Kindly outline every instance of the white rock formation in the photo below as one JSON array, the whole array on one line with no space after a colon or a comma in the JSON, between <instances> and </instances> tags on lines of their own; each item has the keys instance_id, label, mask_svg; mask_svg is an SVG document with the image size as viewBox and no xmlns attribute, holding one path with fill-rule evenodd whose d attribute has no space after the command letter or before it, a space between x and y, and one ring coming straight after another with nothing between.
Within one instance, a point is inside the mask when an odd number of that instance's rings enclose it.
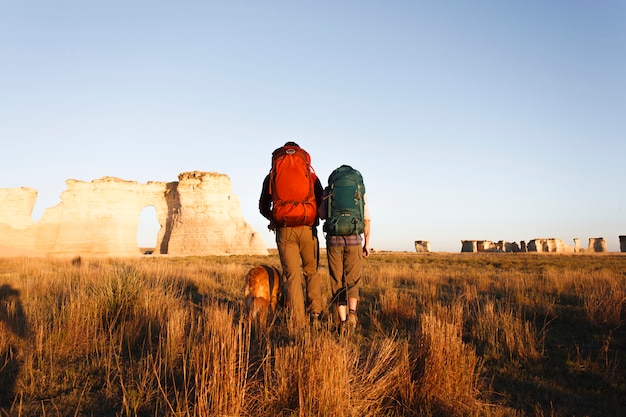
<instances>
[{"instance_id":1,"label":"white rock formation","mask_svg":"<svg viewBox=\"0 0 626 417\"><path fill-rule=\"evenodd\" d=\"M25 187L20 188L6 189L0 188L0 225L5 224L11 224L13 228L20 230L25 229L33 225L32 212L35 205L38 194L36 190Z\"/></svg>"},{"instance_id":2,"label":"white rock formation","mask_svg":"<svg viewBox=\"0 0 626 417\"><path fill-rule=\"evenodd\" d=\"M462 245L461 248L461 252L468 252L473 253L478 252L477 244L478 240L461 240Z\"/></svg>"},{"instance_id":3,"label":"white rock formation","mask_svg":"<svg viewBox=\"0 0 626 417\"><path fill-rule=\"evenodd\" d=\"M492 241L486 240L461 240L462 245L461 252L494 252L501 251L496 243Z\"/></svg>"},{"instance_id":4,"label":"white rock formation","mask_svg":"<svg viewBox=\"0 0 626 417\"><path fill-rule=\"evenodd\" d=\"M416 252L421 253L427 253L431 252L430 244L429 241L419 240L418 240L414 242L415 246Z\"/></svg>"},{"instance_id":5,"label":"white rock formation","mask_svg":"<svg viewBox=\"0 0 626 417\"><path fill-rule=\"evenodd\" d=\"M36 191L26 188L0 190L0 246L53 255L84 255L135 256L140 255L136 236L142 210L150 205L154 207L161 227L157 239L156 253L180 255L268 254L267 250L260 236L244 221L238 198L233 194L229 177L224 174L194 171L180 174L178 182L150 182L143 184L111 177L105 177L90 182L66 180L67 188L61 195L61 203L46 210L37 224L32 221L32 212L37 195Z\"/></svg>"},{"instance_id":6,"label":"white rock formation","mask_svg":"<svg viewBox=\"0 0 626 417\"><path fill-rule=\"evenodd\" d=\"M601 237L599 238L589 238L588 248L587 246L586 252L607 252L607 248L605 239Z\"/></svg>"},{"instance_id":7,"label":"white rock formation","mask_svg":"<svg viewBox=\"0 0 626 417\"><path fill-rule=\"evenodd\" d=\"M579 243L578 244L578 239L574 239L575 246L573 247L566 244L563 240L555 238L537 238L528 242L527 248L528 252L562 253L573 253L577 251Z\"/></svg>"},{"instance_id":8,"label":"white rock formation","mask_svg":"<svg viewBox=\"0 0 626 417\"><path fill-rule=\"evenodd\" d=\"M222 174L209 174L201 172L180 173L178 185L175 190L172 186L168 194L168 227L165 228L163 236L159 235L160 247L162 251L167 243L167 254L268 254L260 236L244 220L238 197L232 194L230 178Z\"/></svg>"},{"instance_id":9,"label":"white rock formation","mask_svg":"<svg viewBox=\"0 0 626 417\"><path fill-rule=\"evenodd\" d=\"M496 250L500 252L519 252L521 251L520 246L517 242L510 242L501 240L496 243Z\"/></svg>"}]
</instances>

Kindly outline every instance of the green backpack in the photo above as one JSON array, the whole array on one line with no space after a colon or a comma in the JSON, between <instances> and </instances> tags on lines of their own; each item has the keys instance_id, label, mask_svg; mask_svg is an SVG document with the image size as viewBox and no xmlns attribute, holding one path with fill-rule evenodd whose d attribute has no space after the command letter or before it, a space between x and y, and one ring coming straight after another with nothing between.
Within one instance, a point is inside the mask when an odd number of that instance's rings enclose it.
<instances>
[{"instance_id":1,"label":"green backpack","mask_svg":"<svg viewBox=\"0 0 626 417\"><path fill-rule=\"evenodd\" d=\"M347 165L342 165L331 173L328 180L327 213L327 218L324 224L323 229L328 235L339 236L355 235L363 233L364 227L364 201L365 187L360 172Z\"/></svg>"}]
</instances>

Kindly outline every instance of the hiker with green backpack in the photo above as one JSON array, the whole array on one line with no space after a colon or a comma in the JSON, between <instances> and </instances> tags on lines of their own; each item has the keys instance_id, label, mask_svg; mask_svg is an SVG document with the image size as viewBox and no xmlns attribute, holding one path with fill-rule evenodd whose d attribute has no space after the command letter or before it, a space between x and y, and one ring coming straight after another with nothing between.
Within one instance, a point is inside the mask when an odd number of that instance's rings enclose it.
<instances>
[{"instance_id":1,"label":"hiker with green backpack","mask_svg":"<svg viewBox=\"0 0 626 417\"><path fill-rule=\"evenodd\" d=\"M357 324L356 310L359 299L359 290L362 273L362 259L369 256L370 215L362 176L360 172L347 165L342 165L330 174L328 184L323 193L322 200L318 210L319 217L325 220L323 230L326 235L326 250L331 281L332 301L336 306L342 328L346 327L350 330L355 328Z\"/></svg>"}]
</instances>

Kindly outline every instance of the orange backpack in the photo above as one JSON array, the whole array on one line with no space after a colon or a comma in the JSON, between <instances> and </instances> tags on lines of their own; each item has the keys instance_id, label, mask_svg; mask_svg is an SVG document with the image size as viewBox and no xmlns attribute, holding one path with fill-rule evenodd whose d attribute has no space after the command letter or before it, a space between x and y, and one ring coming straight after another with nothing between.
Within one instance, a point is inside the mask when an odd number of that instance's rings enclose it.
<instances>
[{"instance_id":1,"label":"orange backpack","mask_svg":"<svg viewBox=\"0 0 626 417\"><path fill-rule=\"evenodd\" d=\"M317 217L317 206L315 196L314 187L317 177L310 163L310 155L303 149L297 146L286 145L275 150L272 155L272 168L270 174L270 193L272 197L272 211L274 219L280 226L292 227L299 226L313 226Z\"/></svg>"}]
</instances>

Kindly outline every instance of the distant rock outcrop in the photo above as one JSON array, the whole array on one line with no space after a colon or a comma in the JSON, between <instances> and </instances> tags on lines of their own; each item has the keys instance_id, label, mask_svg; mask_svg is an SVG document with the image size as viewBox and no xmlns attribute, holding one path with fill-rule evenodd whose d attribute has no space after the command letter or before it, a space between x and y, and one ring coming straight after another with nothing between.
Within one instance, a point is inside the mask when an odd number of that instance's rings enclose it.
<instances>
[{"instance_id":1,"label":"distant rock outcrop","mask_svg":"<svg viewBox=\"0 0 626 417\"><path fill-rule=\"evenodd\" d=\"M243 218L238 198L233 194L230 178L224 174L194 171L179 174L178 182L149 182L145 184L111 177L105 177L90 182L66 180L67 188L61 195L61 203L47 210L36 224L31 217L37 195L36 191L28 188L0 189L0 246L52 255L84 255L135 256L140 254L136 237L142 210L146 207L154 206L160 227L155 254L180 255L268 254L267 250L261 238Z\"/></svg>"},{"instance_id":2,"label":"distant rock outcrop","mask_svg":"<svg viewBox=\"0 0 626 417\"><path fill-rule=\"evenodd\" d=\"M620 246L620 252L626 252L626 235L621 235L619 236Z\"/></svg>"},{"instance_id":3,"label":"distant rock outcrop","mask_svg":"<svg viewBox=\"0 0 626 417\"><path fill-rule=\"evenodd\" d=\"M461 243L462 243L461 252L495 252L500 251L496 243L488 240L462 240Z\"/></svg>"},{"instance_id":4,"label":"distant rock outcrop","mask_svg":"<svg viewBox=\"0 0 626 417\"><path fill-rule=\"evenodd\" d=\"M573 247L566 244L563 240L555 238L536 238L528 242L527 247L528 252L553 253L574 253L579 251L579 239L574 239L575 246Z\"/></svg>"},{"instance_id":5,"label":"distant rock outcrop","mask_svg":"<svg viewBox=\"0 0 626 417\"><path fill-rule=\"evenodd\" d=\"M607 248L605 239L601 237L599 238L589 238L589 241L588 246L586 251L589 252L596 252L600 253L607 252Z\"/></svg>"},{"instance_id":6,"label":"distant rock outcrop","mask_svg":"<svg viewBox=\"0 0 626 417\"><path fill-rule=\"evenodd\" d=\"M520 241L520 243L503 241L494 242L487 240L462 240L461 252L529 252L562 253L572 253L581 251L578 238L574 238L574 247L568 245L560 239L552 238L538 238L529 241L527 245L525 241ZM594 239L590 239L590 247L594 246L599 248L602 245L596 241L603 238ZM606 250L605 244L603 249Z\"/></svg>"},{"instance_id":7,"label":"distant rock outcrop","mask_svg":"<svg viewBox=\"0 0 626 417\"><path fill-rule=\"evenodd\" d=\"M430 253L431 251L430 245L429 241L419 240L414 241L416 252L421 253Z\"/></svg>"}]
</instances>

